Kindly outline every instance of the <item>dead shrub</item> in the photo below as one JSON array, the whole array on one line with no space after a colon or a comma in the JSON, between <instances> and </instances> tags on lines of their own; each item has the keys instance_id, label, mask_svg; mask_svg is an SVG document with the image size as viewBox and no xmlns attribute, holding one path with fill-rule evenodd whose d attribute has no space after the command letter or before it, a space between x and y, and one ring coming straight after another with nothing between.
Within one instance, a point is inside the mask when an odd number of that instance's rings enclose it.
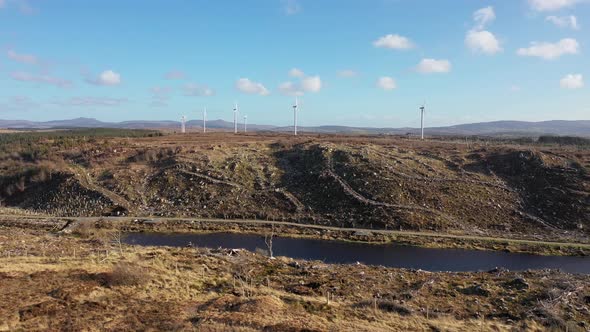
<instances>
[{"instance_id":1,"label":"dead shrub","mask_svg":"<svg viewBox=\"0 0 590 332\"><path fill-rule=\"evenodd\" d=\"M91 238L95 237L99 231L94 222L92 221L82 221L78 223L77 223L73 229L72 230L72 234L77 235L82 238L90 239Z\"/></svg>"},{"instance_id":2,"label":"dead shrub","mask_svg":"<svg viewBox=\"0 0 590 332\"><path fill-rule=\"evenodd\" d=\"M407 316L412 315L412 310L396 302L391 300L382 299L378 299L374 300L366 301L368 300L358 302L354 307L361 308L375 308L380 310L384 312L396 313L402 316Z\"/></svg>"},{"instance_id":3,"label":"dead shrub","mask_svg":"<svg viewBox=\"0 0 590 332\"><path fill-rule=\"evenodd\" d=\"M111 272L107 274L105 279L106 285L111 286L138 286L146 283L149 279L149 275L148 271L144 268L133 263L127 262L119 262L113 267Z\"/></svg>"}]
</instances>

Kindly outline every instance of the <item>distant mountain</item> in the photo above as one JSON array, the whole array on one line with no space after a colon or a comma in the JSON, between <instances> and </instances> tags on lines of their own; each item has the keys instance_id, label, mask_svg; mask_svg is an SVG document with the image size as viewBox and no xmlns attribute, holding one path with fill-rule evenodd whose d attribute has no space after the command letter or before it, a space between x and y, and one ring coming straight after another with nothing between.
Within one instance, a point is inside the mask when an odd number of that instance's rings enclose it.
<instances>
[{"instance_id":1,"label":"distant mountain","mask_svg":"<svg viewBox=\"0 0 590 332\"><path fill-rule=\"evenodd\" d=\"M535 122L513 121L501 121L478 123L466 124L444 127L430 128L428 129L443 134L478 135L523 134L524 133L537 135L542 134L565 135L590 136L590 120L565 121L563 120L555 120L551 121Z\"/></svg>"},{"instance_id":2,"label":"distant mountain","mask_svg":"<svg viewBox=\"0 0 590 332\"><path fill-rule=\"evenodd\" d=\"M552 121L535 122L513 121L500 121L465 124L441 127L426 128L427 135L475 135L498 136L527 136L550 135L566 135L590 137L590 120L581 120L573 121L556 120ZM21 120L0 120L0 128L15 129L40 129L63 128L100 128L151 129L175 129L180 127L180 122L167 120L157 121L148 121L142 120L118 122L104 122L91 118L78 118L74 119L40 122ZM299 127L300 132L331 133L362 134L419 134L419 128L384 128L362 127L334 126ZM292 131L292 126L280 126L248 124L248 129L254 131L268 131L285 132ZM219 119L207 121L207 128L233 130L233 123ZM187 122L187 128L201 128L202 120L192 120ZM243 129L243 124L239 124L239 129Z\"/></svg>"}]
</instances>

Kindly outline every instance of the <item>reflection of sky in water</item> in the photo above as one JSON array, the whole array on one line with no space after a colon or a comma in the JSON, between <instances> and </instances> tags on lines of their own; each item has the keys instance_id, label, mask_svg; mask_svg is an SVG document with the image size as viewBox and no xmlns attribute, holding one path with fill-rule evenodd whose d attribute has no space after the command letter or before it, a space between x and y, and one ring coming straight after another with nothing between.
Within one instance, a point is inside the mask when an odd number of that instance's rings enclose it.
<instances>
[{"instance_id":1,"label":"reflection of sky in water","mask_svg":"<svg viewBox=\"0 0 590 332\"><path fill-rule=\"evenodd\" d=\"M550 268L555 269L560 269L567 272L590 274L590 257L574 257L544 256L501 252L453 249L435 249L396 245L392 244L379 245L307 239L281 238L276 237L273 241L273 249L275 256L285 256L310 260L322 260L328 263L352 263L359 262L371 265L380 265L392 267L411 268L433 271L469 271L488 270L498 266L513 270L540 269ZM142 245L186 246L190 244L195 246L215 248L219 247L230 248L242 248L253 251L257 248L266 248L263 237L258 235L222 233L208 234L173 234L151 233L131 233L126 236L126 242Z\"/></svg>"}]
</instances>

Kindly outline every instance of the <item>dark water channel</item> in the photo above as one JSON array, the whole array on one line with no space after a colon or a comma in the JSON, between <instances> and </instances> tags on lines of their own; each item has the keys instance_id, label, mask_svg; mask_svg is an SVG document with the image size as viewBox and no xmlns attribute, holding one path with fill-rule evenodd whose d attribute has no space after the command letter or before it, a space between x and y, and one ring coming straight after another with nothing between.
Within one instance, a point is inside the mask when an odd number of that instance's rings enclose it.
<instances>
[{"instance_id":1,"label":"dark water channel","mask_svg":"<svg viewBox=\"0 0 590 332\"><path fill-rule=\"evenodd\" d=\"M506 252L452 249L434 249L392 244L369 244L309 239L285 238L275 237L273 241L274 255L309 260L321 260L327 263L354 263L359 262L369 265L379 265L391 267L420 269L431 271L484 271L499 267L517 271L531 269L559 269L563 271L573 273L590 274L590 257L546 256ZM168 233L130 233L125 235L125 243L149 246L163 246L184 247L190 244L200 247L219 248L241 248L253 251L257 248L266 248L263 236L248 234L218 233L206 234Z\"/></svg>"}]
</instances>

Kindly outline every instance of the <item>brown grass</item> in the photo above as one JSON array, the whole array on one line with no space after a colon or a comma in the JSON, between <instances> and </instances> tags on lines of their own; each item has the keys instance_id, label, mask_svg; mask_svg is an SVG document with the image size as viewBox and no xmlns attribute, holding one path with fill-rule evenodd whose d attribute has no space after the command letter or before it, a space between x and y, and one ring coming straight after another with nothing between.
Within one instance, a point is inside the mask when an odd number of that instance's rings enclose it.
<instances>
[{"instance_id":1,"label":"brown grass","mask_svg":"<svg viewBox=\"0 0 590 332\"><path fill-rule=\"evenodd\" d=\"M117 263L113 268L111 272L107 273L105 280L108 286L138 286L142 285L146 283L150 280L150 275L147 269L134 263L128 262L122 262Z\"/></svg>"}]
</instances>

